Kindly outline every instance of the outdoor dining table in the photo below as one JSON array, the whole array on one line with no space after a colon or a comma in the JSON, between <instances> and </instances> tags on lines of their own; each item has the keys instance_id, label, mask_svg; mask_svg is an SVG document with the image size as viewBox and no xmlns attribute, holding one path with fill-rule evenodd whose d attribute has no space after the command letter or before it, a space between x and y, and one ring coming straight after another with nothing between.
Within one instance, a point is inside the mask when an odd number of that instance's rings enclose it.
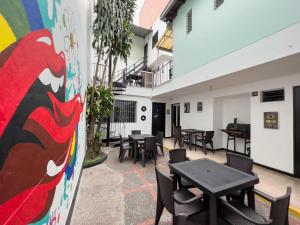
<instances>
[{"instance_id":1,"label":"outdoor dining table","mask_svg":"<svg viewBox=\"0 0 300 225\"><path fill-rule=\"evenodd\" d=\"M217 225L217 202L218 198L239 190L247 189L248 201L249 207L255 208L254 196L253 189L255 184L259 183L259 178L256 176L250 175L235 169L227 166L208 159L198 159L200 160L187 161L179 163L169 164L172 171L176 176L179 176L185 179L203 192L205 201L209 208L209 225Z\"/></svg>"},{"instance_id":2,"label":"outdoor dining table","mask_svg":"<svg viewBox=\"0 0 300 225\"><path fill-rule=\"evenodd\" d=\"M153 135L149 134L133 134L128 136L130 141L134 142L133 143L134 151L134 163L136 163L138 156L138 142L142 141L146 138L149 137L153 137Z\"/></svg>"},{"instance_id":3,"label":"outdoor dining table","mask_svg":"<svg viewBox=\"0 0 300 225\"><path fill-rule=\"evenodd\" d=\"M188 136L188 138L189 142L188 140L189 149L191 149L192 139L192 134L201 134L203 136L205 132L204 130L192 129L182 129L182 132L186 133Z\"/></svg>"}]
</instances>

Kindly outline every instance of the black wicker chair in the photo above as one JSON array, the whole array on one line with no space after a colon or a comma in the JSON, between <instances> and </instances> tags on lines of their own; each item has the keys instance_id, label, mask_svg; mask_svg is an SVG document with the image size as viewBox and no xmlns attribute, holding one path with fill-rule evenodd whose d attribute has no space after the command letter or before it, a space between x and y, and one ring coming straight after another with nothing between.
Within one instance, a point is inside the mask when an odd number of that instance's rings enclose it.
<instances>
[{"instance_id":1,"label":"black wicker chair","mask_svg":"<svg viewBox=\"0 0 300 225\"><path fill-rule=\"evenodd\" d=\"M122 137L123 136L119 135L120 139L120 147L119 158L120 162L124 162L123 161L125 157L126 152L128 152L129 155L131 155L133 151L133 147L132 146L129 142L125 142Z\"/></svg>"},{"instance_id":2,"label":"black wicker chair","mask_svg":"<svg viewBox=\"0 0 300 225\"><path fill-rule=\"evenodd\" d=\"M164 208L165 208L172 214L173 218L173 225L185 225L196 216L205 210L202 199L202 196L196 196L191 192L185 189L182 189L176 192L176 183L172 177L166 176L162 173L156 168L157 188L157 199L156 214L155 225L158 225Z\"/></svg>"},{"instance_id":3,"label":"black wicker chair","mask_svg":"<svg viewBox=\"0 0 300 225\"><path fill-rule=\"evenodd\" d=\"M181 162L187 161L191 160L186 156L186 149L174 149L169 151L169 164ZM178 183L180 189L184 188L188 189L189 188L194 188L194 186L187 181L185 179L178 176L176 176ZM170 170L171 174L172 174L171 168Z\"/></svg>"},{"instance_id":4,"label":"black wicker chair","mask_svg":"<svg viewBox=\"0 0 300 225\"><path fill-rule=\"evenodd\" d=\"M174 148L175 148L177 141L179 145L179 147L182 147L184 143L184 141L189 141L188 139L188 135L186 134L182 134L181 126L176 126L178 127L174 127Z\"/></svg>"},{"instance_id":5,"label":"black wicker chair","mask_svg":"<svg viewBox=\"0 0 300 225\"><path fill-rule=\"evenodd\" d=\"M226 154L227 162L224 164L235 169L239 170L248 174L255 175L252 170L253 170L253 159L250 158L239 154L229 153L231 152L226 152ZM227 200L238 200L242 203L244 203L245 193L246 195L246 190L239 190L241 191L236 191L226 196Z\"/></svg>"},{"instance_id":6,"label":"black wicker chair","mask_svg":"<svg viewBox=\"0 0 300 225\"><path fill-rule=\"evenodd\" d=\"M206 145L210 143L211 149L213 152L214 154L214 147L213 143L214 131L206 131L204 136L195 135L195 145L197 141L202 143L202 148L206 156L207 152ZM196 144L195 146L195 151L196 149Z\"/></svg>"},{"instance_id":7,"label":"black wicker chair","mask_svg":"<svg viewBox=\"0 0 300 225\"><path fill-rule=\"evenodd\" d=\"M235 225L289 225L288 218L288 213L291 191L293 190L288 186L287 193L283 196L278 198L274 198L254 189L254 193L270 202L271 202L271 206L269 219L267 219L258 213L254 210L235 200L227 202L221 199L220 202L220 210L219 210L221 218L228 222L228 224Z\"/></svg>"},{"instance_id":8,"label":"black wicker chair","mask_svg":"<svg viewBox=\"0 0 300 225\"><path fill-rule=\"evenodd\" d=\"M156 137L148 137L144 139L144 142L141 146L139 150L140 150L140 155L141 153L142 159L143 167L145 167L145 164L146 158L150 158L148 159L154 158L155 164L156 166L157 150L156 141Z\"/></svg>"},{"instance_id":9,"label":"black wicker chair","mask_svg":"<svg viewBox=\"0 0 300 225\"><path fill-rule=\"evenodd\" d=\"M133 135L137 135L141 134L141 130L132 130L131 133Z\"/></svg>"},{"instance_id":10,"label":"black wicker chair","mask_svg":"<svg viewBox=\"0 0 300 225\"><path fill-rule=\"evenodd\" d=\"M161 150L163 157L164 155L163 143L164 133L160 131L157 131L156 137L157 143L156 141L157 148L158 146Z\"/></svg>"}]
</instances>

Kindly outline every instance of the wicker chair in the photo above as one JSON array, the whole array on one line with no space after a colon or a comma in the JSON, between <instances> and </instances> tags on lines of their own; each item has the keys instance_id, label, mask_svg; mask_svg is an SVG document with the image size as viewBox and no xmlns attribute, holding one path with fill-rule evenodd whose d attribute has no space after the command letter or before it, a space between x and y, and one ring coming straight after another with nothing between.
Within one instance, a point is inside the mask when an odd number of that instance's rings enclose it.
<instances>
[{"instance_id":1,"label":"wicker chair","mask_svg":"<svg viewBox=\"0 0 300 225\"><path fill-rule=\"evenodd\" d=\"M133 135L137 135L141 134L141 130L132 130L131 133Z\"/></svg>"},{"instance_id":2,"label":"wicker chair","mask_svg":"<svg viewBox=\"0 0 300 225\"><path fill-rule=\"evenodd\" d=\"M184 141L188 141L188 135L184 134L182 134L181 127L181 126L176 126L178 127L174 127L174 148L175 148L177 141L179 145L179 147L182 147L184 143Z\"/></svg>"},{"instance_id":3,"label":"wicker chair","mask_svg":"<svg viewBox=\"0 0 300 225\"><path fill-rule=\"evenodd\" d=\"M125 157L125 155L128 151L129 156L133 151L133 148L130 143L124 141L121 135L119 135L120 139L120 147L119 158L120 162L124 162L123 161Z\"/></svg>"},{"instance_id":4,"label":"wicker chair","mask_svg":"<svg viewBox=\"0 0 300 225\"><path fill-rule=\"evenodd\" d=\"M174 149L169 151L169 164L181 162L187 161L191 160L186 156L186 149ZM180 189L184 188L189 189L189 188L193 188L195 187L183 178L179 177L176 177L177 181L178 181L179 187ZM172 175L172 171L170 169L170 171Z\"/></svg>"},{"instance_id":5,"label":"wicker chair","mask_svg":"<svg viewBox=\"0 0 300 225\"><path fill-rule=\"evenodd\" d=\"M144 168L145 166L146 157L147 158L154 158L155 164L156 165L157 154L156 137L148 137L144 139L144 143L140 146L140 153L142 157L142 162Z\"/></svg>"},{"instance_id":6,"label":"wicker chair","mask_svg":"<svg viewBox=\"0 0 300 225\"><path fill-rule=\"evenodd\" d=\"M214 154L214 147L213 143L214 131L207 131L206 130L204 138L201 134L201 136L197 135L195 135L195 145L197 141L201 142L202 144L202 148L206 156L207 152L206 145L209 144L210 144L211 148ZM196 149L196 144L195 146L195 151Z\"/></svg>"},{"instance_id":7,"label":"wicker chair","mask_svg":"<svg viewBox=\"0 0 300 225\"><path fill-rule=\"evenodd\" d=\"M164 208L165 208L172 214L173 218L173 225L186 225L191 220L193 216L197 216L198 213L204 212L205 208L204 208L202 196L196 196L191 192L185 189L180 190L176 192L176 183L172 177L166 176L162 173L156 168L157 188L157 199L156 214L155 225L158 225L161 216Z\"/></svg>"},{"instance_id":8,"label":"wicker chair","mask_svg":"<svg viewBox=\"0 0 300 225\"><path fill-rule=\"evenodd\" d=\"M163 143L164 133L160 131L157 131L156 137L157 143L156 141L157 148L158 146L161 150L163 156L164 156Z\"/></svg>"},{"instance_id":9,"label":"wicker chair","mask_svg":"<svg viewBox=\"0 0 300 225\"><path fill-rule=\"evenodd\" d=\"M271 206L269 219L267 219L258 213L254 210L235 200L227 202L221 199L220 206L220 210L219 210L221 218L225 220L228 224L235 225L289 225L288 218L288 213L291 191L292 191L290 187L287 187L287 193L283 196L278 198L274 198L267 195L259 191L255 190L254 191L255 194L267 200L267 201L271 202Z\"/></svg>"},{"instance_id":10,"label":"wicker chair","mask_svg":"<svg viewBox=\"0 0 300 225\"><path fill-rule=\"evenodd\" d=\"M235 169L239 170L248 174L255 175L252 170L253 168L253 159L250 158L239 154L229 153L231 152L226 152L226 154L227 162L224 164ZM244 203L245 193L246 195L246 190L239 190L241 191L236 191L226 196L227 200L238 200L242 203Z\"/></svg>"}]
</instances>

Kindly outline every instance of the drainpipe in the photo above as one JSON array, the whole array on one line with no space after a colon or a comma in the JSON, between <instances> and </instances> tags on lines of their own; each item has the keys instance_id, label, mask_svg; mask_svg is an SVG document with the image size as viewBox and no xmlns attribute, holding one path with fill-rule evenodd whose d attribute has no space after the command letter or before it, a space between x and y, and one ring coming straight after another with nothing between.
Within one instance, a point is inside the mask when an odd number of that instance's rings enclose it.
<instances>
[{"instance_id":1,"label":"drainpipe","mask_svg":"<svg viewBox=\"0 0 300 225\"><path fill-rule=\"evenodd\" d=\"M107 144L105 145L109 146L110 140L110 130L111 118L110 116L107 120L107 138L106 136ZM108 83L110 84L112 77L112 58L110 54L109 59L109 70Z\"/></svg>"}]
</instances>

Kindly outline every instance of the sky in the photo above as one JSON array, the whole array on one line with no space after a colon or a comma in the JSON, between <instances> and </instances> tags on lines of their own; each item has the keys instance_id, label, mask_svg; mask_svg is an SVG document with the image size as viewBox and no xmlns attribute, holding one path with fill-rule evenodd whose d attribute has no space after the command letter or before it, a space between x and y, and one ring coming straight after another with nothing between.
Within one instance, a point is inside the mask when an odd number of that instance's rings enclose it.
<instances>
[{"instance_id":1,"label":"sky","mask_svg":"<svg viewBox=\"0 0 300 225\"><path fill-rule=\"evenodd\" d=\"M139 25L139 14L144 2L144 0L136 0L137 7L136 8L134 20L134 24Z\"/></svg>"}]
</instances>

